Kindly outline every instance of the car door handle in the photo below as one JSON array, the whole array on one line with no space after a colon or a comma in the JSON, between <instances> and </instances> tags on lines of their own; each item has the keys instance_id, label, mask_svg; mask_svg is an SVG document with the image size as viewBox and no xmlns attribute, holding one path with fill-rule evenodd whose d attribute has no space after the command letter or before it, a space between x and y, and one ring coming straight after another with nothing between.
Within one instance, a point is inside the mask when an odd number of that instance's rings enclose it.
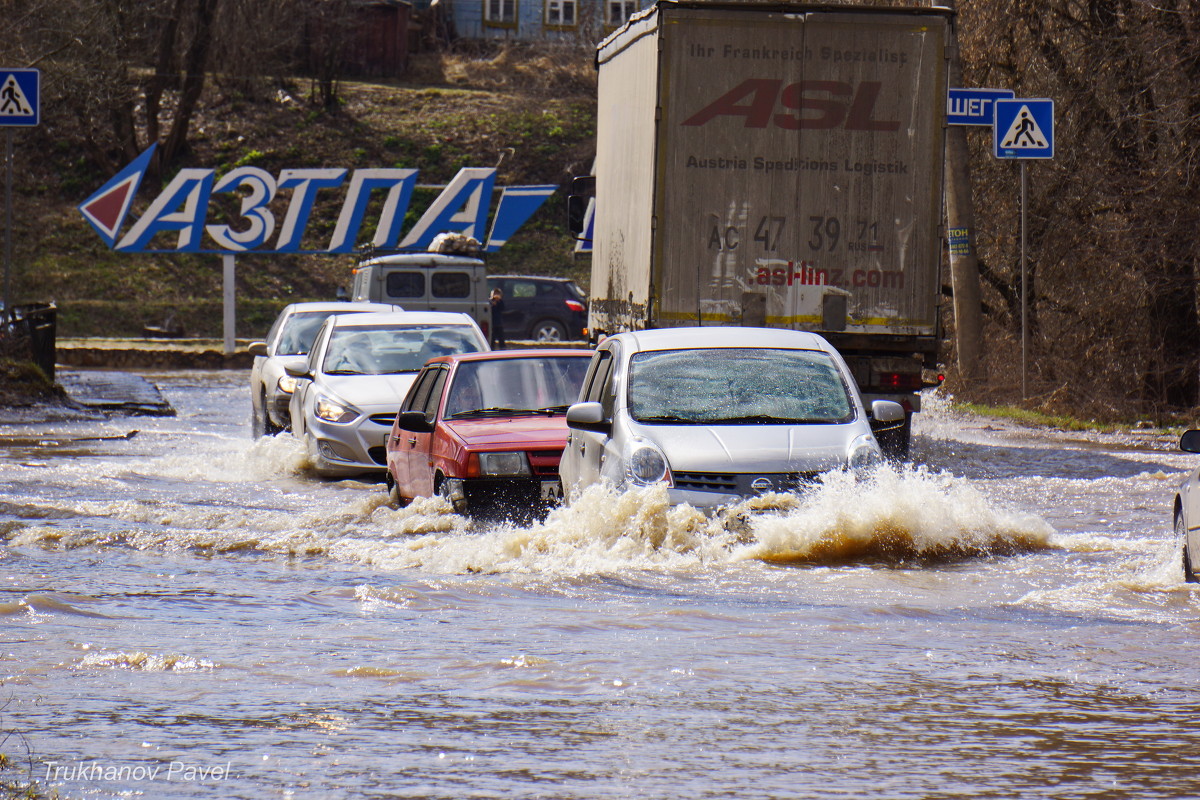
<instances>
[{"instance_id":1,"label":"car door handle","mask_svg":"<svg viewBox=\"0 0 1200 800\"><path fill-rule=\"evenodd\" d=\"M579 451L582 456L586 454L586 441L580 441Z\"/></svg>"},{"instance_id":2,"label":"car door handle","mask_svg":"<svg viewBox=\"0 0 1200 800\"><path fill-rule=\"evenodd\" d=\"M414 436L413 438L409 438L408 441L409 446L413 446L415 447L417 443L417 440Z\"/></svg>"}]
</instances>

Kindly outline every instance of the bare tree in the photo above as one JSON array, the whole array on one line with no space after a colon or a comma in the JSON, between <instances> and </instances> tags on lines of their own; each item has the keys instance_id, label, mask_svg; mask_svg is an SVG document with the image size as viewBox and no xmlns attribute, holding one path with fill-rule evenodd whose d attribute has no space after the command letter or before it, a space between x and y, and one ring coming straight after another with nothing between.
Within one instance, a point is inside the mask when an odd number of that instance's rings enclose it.
<instances>
[{"instance_id":1,"label":"bare tree","mask_svg":"<svg viewBox=\"0 0 1200 800\"><path fill-rule=\"evenodd\" d=\"M1056 157L1031 168L1030 229L1030 301L1038 382L1044 394L1074 408L1154 411L1194 407L1200 400L1200 325L1196 308L1197 230L1200 190L1200 12L1185 0L1152 3L1145 0L981 0L963 5L960 20L967 85L1011 88L1020 97L1052 97L1056 104ZM990 324L1012 338L1020 302L1016 233L1017 201L1014 169L990 157L990 141L976 140L982 274L992 293ZM1014 362L1001 345L996 362Z\"/></svg>"}]
</instances>

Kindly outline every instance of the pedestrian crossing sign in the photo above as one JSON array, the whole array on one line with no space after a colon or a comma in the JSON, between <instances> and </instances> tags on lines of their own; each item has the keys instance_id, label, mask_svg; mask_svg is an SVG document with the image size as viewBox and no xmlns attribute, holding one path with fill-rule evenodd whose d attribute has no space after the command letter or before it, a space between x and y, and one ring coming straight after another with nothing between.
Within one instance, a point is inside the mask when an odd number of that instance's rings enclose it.
<instances>
[{"instance_id":1,"label":"pedestrian crossing sign","mask_svg":"<svg viewBox=\"0 0 1200 800\"><path fill-rule=\"evenodd\" d=\"M0 68L0 126L19 126L32 127L40 124L40 71L36 69L10 69Z\"/></svg>"},{"instance_id":2,"label":"pedestrian crossing sign","mask_svg":"<svg viewBox=\"0 0 1200 800\"><path fill-rule=\"evenodd\" d=\"M1005 159L1049 159L1054 157L1054 117L1053 100L1044 98L1017 98L995 101L993 129L995 157Z\"/></svg>"}]
</instances>

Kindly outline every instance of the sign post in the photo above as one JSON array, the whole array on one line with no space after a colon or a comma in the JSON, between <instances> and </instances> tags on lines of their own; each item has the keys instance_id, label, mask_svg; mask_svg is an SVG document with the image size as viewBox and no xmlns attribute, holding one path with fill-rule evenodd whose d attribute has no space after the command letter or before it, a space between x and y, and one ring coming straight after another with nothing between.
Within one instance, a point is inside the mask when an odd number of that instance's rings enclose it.
<instances>
[{"instance_id":1,"label":"sign post","mask_svg":"<svg viewBox=\"0 0 1200 800\"><path fill-rule=\"evenodd\" d=\"M1023 399L1027 397L1028 313L1027 278L1027 176L1026 165L1028 159L1049 159L1054 157L1054 113L1053 100L1044 98L1018 98L996 101L993 128L994 154L996 158L1020 160L1020 209L1021 310L1021 386Z\"/></svg>"},{"instance_id":2,"label":"sign post","mask_svg":"<svg viewBox=\"0 0 1200 800\"><path fill-rule=\"evenodd\" d=\"M12 204L13 146L13 127L33 127L40 123L40 72L35 69L0 69L0 126L6 127L5 162L6 166L5 201L4 294L3 298L4 318L11 320L13 316L11 298Z\"/></svg>"}]
</instances>

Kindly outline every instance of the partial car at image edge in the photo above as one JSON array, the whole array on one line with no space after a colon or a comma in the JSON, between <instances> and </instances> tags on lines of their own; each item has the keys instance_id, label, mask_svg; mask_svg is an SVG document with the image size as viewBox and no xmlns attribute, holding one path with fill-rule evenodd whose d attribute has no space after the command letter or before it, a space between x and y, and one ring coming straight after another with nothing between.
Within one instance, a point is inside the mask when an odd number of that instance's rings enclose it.
<instances>
[{"instance_id":1,"label":"partial car at image edge","mask_svg":"<svg viewBox=\"0 0 1200 800\"><path fill-rule=\"evenodd\" d=\"M1185 478L1178 486L1173 505L1173 527L1176 540L1181 544L1181 557L1183 574L1185 582L1192 583L1200 582L1200 518L1200 467L1189 471ZM1200 453L1200 430L1193 429L1183 433L1179 443L1180 450L1190 453Z\"/></svg>"}]
</instances>

